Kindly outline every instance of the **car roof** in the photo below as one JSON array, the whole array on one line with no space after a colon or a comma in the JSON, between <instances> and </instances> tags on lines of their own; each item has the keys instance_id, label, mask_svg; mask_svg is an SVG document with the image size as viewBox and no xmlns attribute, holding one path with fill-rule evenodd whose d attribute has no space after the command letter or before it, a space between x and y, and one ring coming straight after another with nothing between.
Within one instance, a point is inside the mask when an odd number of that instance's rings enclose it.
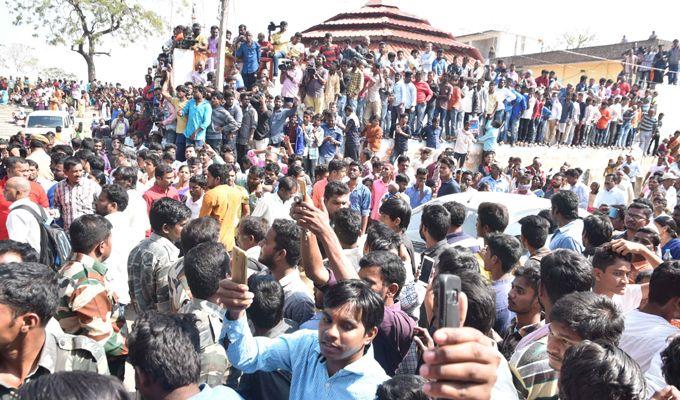
<instances>
[{"instance_id":1,"label":"car roof","mask_svg":"<svg viewBox=\"0 0 680 400\"><path fill-rule=\"evenodd\" d=\"M507 193L489 192L463 192L436 198L429 202L414 209L413 213L421 211L423 207L432 204L443 204L451 201L455 201L464 205L469 210L477 210L479 205L484 202L501 203L514 213L517 213L525 210L546 209L551 209L551 203L549 199L533 196Z\"/></svg>"},{"instance_id":2,"label":"car roof","mask_svg":"<svg viewBox=\"0 0 680 400\"><path fill-rule=\"evenodd\" d=\"M69 113L62 111L61 111L39 110L41 111L34 111L29 114L28 117L35 116L56 116L67 117Z\"/></svg>"}]
</instances>

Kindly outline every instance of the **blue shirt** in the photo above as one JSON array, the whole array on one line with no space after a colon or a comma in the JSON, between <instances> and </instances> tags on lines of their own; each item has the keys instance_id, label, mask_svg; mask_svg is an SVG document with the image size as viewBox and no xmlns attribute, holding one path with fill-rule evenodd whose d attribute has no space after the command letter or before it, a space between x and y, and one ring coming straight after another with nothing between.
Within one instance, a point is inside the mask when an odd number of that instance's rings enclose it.
<instances>
[{"instance_id":1,"label":"blue shirt","mask_svg":"<svg viewBox=\"0 0 680 400\"><path fill-rule=\"evenodd\" d=\"M228 335L229 343L227 350L228 359L234 367L246 373L252 373L259 370L263 371L284 370L292 374L289 398L294 399L339 400L374 400L377 386L389 378L371 355L365 355L329 377L325 359L320 351L317 331L307 330L300 330L291 334L283 334L274 339L263 337L253 337L248 327L246 317L233 321L225 318L221 336Z\"/></svg>"},{"instance_id":2,"label":"blue shirt","mask_svg":"<svg viewBox=\"0 0 680 400\"><path fill-rule=\"evenodd\" d=\"M491 151L495 151L496 148L499 129L492 126L492 121L490 118L486 125L486 130L483 136L478 137L477 142L479 143L483 143L483 151L487 152Z\"/></svg>"},{"instance_id":3,"label":"blue shirt","mask_svg":"<svg viewBox=\"0 0 680 400\"><path fill-rule=\"evenodd\" d=\"M269 119L270 131L270 139L272 144L279 144L283 139L284 132L284 128L287 118L295 112L295 109L290 109L282 108L277 110L273 110L271 115Z\"/></svg>"},{"instance_id":4,"label":"blue shirt","mask_svg":"<svg viewBox=\"0 0 680 400\"><path fill-rule=\"evenodd\" d=\"M480 180L478 184L478 188L483 182L489 185L489 191L492 192L505 192L505 193L509 192L508 182L500 176L498 180L496 180L491 176L493 175L488 175Z\"/></svg>"},{"instance_id":5,"label":"blue shirt","mask_svg":"<svg viewBox=\"0 0 680 400\"><path fill-rule=\"evenodd\" d=\"M324 137L331 137L335 141L342 142L343 136L342 130L336 126L330 128L326 123L321 125L324 131ZM319 148L320 157L325 157L329 158L335 156L337 149L337 145L329 141L324 141Z\"/></svg>"},{"instance_id":6,"label":"blue shirt","mask_svg":"<svg viewBox=\"0 0 680 400\"><path fill-rule=\"evenodd\" d=\"M439 189L437 193L437 197L441 197L445 195L459 193L461 190L459 185L452 177L449 181L443 182L441 184Z\"/></svg>"},{"instance_id":7,"label":"blue shirt","mask_svg":"<svg viewBox=\"0 0 680 400\"><path fill-rule=\"evenodd\" d=\"M209 101L203 99L200 104L196 104L196 100L192 99L185 105L182 111L184 116L187 118L187 125L184 134L186 138L190 138L194 131L199 128L202 128L202 131L196 135L195 140L205 141L206 130L212 122L212 108Z\"/></svg>"},{"instance_id":8,"label":"blue shirt","mask_svg":"<svg viewBox=\"0 0 680 400\"><path fill-rule=\"evenodd\" d=\"M492 283L496 299L496 320L494 326L494 330L500 335L504 336L511 323L511 322L515 315L512 311L509 310L508 298L508 294L511 288L513 277L504 279L500 279Z\"/></svg>"},{"instance_id":9,"label":"blue shirt","mask_svg":"<svg viewBox=\"0 0 680 400\"><path fill-rule=\"evenodd\" d=\"M437 59L433 60L432 65L432 69L435 73L437 76L441 76L444 72L445 71L447 66L446 61L444 58L440 58L442 59Z\"/></svg>"},{"instance_id":10,"label":"blue shirt","mask_svg":"<svg viewBox=\"0 0 680 400\"><path fill-rule=\"evenodd\" d=\"M424 189L422 193L413 185L406 189L404 193L409 197L410 201L410 205L412 209L417 207L428 202L432 197L432 190L429 186L424 186Z\"/></svg>"},{"instance_id":11,"label":"blue shirt","mask_svg":"<svg viewBox=\"0 0 680 400\"><path fill-rule=\"evenodd\" d=\"M243 60L243 67L241 72L246 74L250 73L254 73L258 71L260 62L260 47L257 42L253 41L252 45L250 45L246 42L242 43L236 52L234 56Z\"/></svg>"},{"instance_id":12,"label":"blue shirt","mask_svg":"<svg viewBox=\"0 0 680 400\"><path fill-rule=\"evenodd\" d=\"M426 141L426 147L438 149L440 144L440 136L443 129L439 126L435 128L431 123L424 130L423 137Z\"/></svg>"},{"instance_id":13,"label":"blue shirt","mask_svg":"<svg viewBox=\"0 0 680 400\"><path fill-rule=\"evenodd\" d=\"M580 254L583 252L584 248L582 241L583 223L582 219L576 219L563 226L556 230L549 245L549 250L566 249L574 250Z\"/></svg>"},{"instance_id":14,"label":"blue shirt","mask_svg":"<svg viewBox=\"0 0 680 400\"><path fill-rule=\"evenodd\" d=\"M369 216L371 212L371 192L366 186L359 182L355 188L351 191L350 196L350 208L359 212L362 217Z\"/></svg>"}]
</instances>

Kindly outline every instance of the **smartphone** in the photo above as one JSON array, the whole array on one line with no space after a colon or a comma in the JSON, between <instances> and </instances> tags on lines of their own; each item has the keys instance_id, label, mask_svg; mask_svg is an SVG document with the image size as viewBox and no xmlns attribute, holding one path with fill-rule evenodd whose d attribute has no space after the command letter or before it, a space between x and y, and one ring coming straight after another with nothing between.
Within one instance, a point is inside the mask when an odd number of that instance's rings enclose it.
<instances>
[{"instance_id":1,"label":"smartphone","mask_svg":"<svg viewBox=\"0 0 680 400\"><path fill-rule=\"evenodd\" d=\"M234 246L232 253L231 280L236 283L243 284L247 284L247 256L244 250L240 249L238 246Z\"/></svg>"},{"instance_id":2,"label":"smartphone","mask_svg":"<svg viewBox=\"0 0 680 400\"><path fill-rule=\"evenodd\" d=\"M304 178L297 178L298 190L300 197L300 201L296 200L297 202L306 201L308 196L307 191L307 186L306 182Z\"/></svg>"},{"instance_id":3,"label":"smartphone","mask_svg":"<svg viewBox=\"0 0 680 400\"><path fill-rule=\"evenodd\" d=\"M422 256L422 259L420 271L419 280L425 283L425 284L429 284L430 278L435 262L433 258L426 256Z\"/></svg>"},{"instance_id":4,"label":"smartphone","mask_svg":"<svg viewBox=\"0 0 680 400\"><path fill-rule=\"evenodd\" d=\"M460 327L459 301L459 296L461 289L461 282L458 276L451 274L439 274L437 277L437 316L438 328L449 327Z\"/></svg>"}]
</instances>

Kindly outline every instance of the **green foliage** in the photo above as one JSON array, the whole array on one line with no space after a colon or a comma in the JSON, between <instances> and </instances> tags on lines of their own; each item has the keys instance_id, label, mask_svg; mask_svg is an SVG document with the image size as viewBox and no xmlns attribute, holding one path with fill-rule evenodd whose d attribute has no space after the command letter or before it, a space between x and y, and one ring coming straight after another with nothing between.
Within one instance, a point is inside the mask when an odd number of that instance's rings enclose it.
<instances>
[{"instance_id":1,"label":"green foliage","mask_svg":"<svg viewBox=\"0 0 680 400\"><path fill-rule=\"evenodd\" d=\"M133 42L138 38L156 34L164 28L164 24L160 16L133 1L115 0L5 0L7 8L14 17L13 24L32 26L36 34L44 36L49 44L75 45L88 44L95 46L101 43L102 39L107 35L121 39L122 44Z\"/></svg>"}]
</instances>

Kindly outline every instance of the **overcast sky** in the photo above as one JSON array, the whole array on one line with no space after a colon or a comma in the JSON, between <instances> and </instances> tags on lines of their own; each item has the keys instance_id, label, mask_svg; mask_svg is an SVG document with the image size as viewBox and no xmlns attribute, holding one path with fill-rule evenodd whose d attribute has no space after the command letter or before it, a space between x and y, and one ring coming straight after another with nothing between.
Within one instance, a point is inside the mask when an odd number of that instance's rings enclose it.
<instances>
[{"instance_id":1,"label":"overcast sky","mask_svg":"<svg viewBox=\"0 0 680 400\"><path fill-rule=\"evenodd\" d=\"M514 3L500 0L472 1L438 0L397 0L393 2L403 10L417 15L427 20L434 26L458 35L489 30L503 30L542 39L547 43L558 43L565 32L588 31L596 35L594 45L618 42L624 33L630 41L646 39L654 29L659 38L671 40L680 36L677 14L677 0L659 0L643 10L638 2L626 7L620 1L604 0L571 0L567 2L556 2L529 0ZM277 23L282 20L288 21L291 32L304 30L342 11L349 11L360 8L368 0L231 0L229 26L233 32L239 23L244 23L254 32L266 32L266 26L271 19ZM122 47L115 41L106 41L100 50L111 50L112 57L103 56L97 59L98 79L142 86L144 72L160 51L160 46L169 35L169 31L160 36L140 39L126 47ZM32 30L25 27L19 28L12 25L10 16L4 11L0 16L0 44L22 43L33 47L42 68L57 66L86 78L86 66L82 57L66 48L48 46L42 38L32 38ZM191 11L179 16L177 11L182 3L191 4L191 0L138 0L162 15L168 26L190 23ZM206 26L217 24L217 0L193 0L198 20Z\"/></svg>"}]
</instances>

